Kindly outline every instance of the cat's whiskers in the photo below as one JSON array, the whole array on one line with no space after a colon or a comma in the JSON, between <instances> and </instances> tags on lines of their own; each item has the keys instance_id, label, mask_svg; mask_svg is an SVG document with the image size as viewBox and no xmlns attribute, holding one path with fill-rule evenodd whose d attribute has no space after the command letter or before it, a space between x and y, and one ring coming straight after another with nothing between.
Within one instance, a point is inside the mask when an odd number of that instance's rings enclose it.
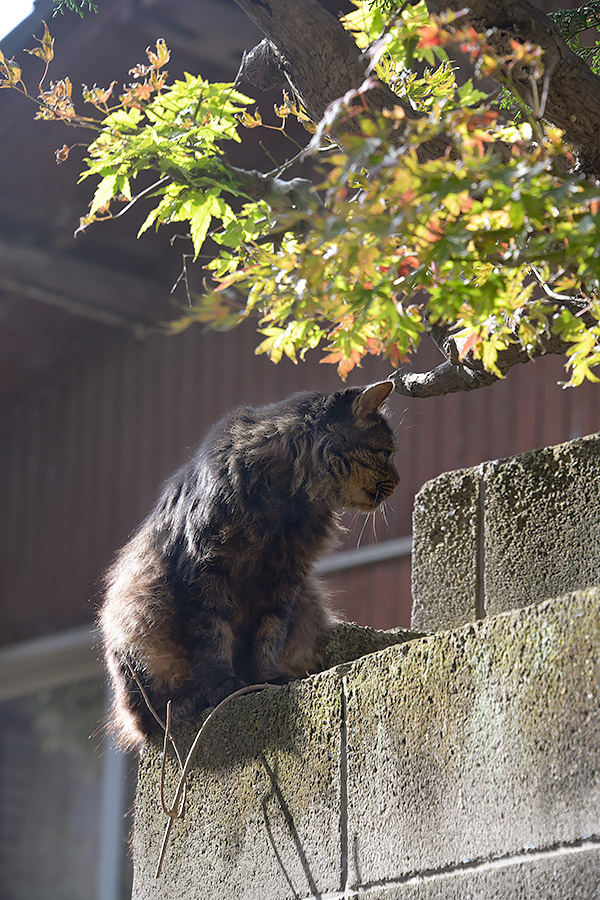
<instances>
[{"instance_id":1,"label":"cat's whiskers","mask_svg":"<svg viewBox=\"0 0 600 900\"><path fill-rule=\"evenodd\" d=\"M377 543L376 517L376 509L372 513L372 524L371 528L372 534L372 543Z\"/></svg>"},{"instance_id":2,"label":"cat's whiskers","mask_svg":"<svg viewBox=\"0 0 600 900\"><path fill-rule=\"evenodd\" d=\"M377 504L374 508L371 513L372 527L371 525L372 533L372 542L377 543L376 516L377 512L381 511L385 523L389 530L389 525L386 518L384 506L385 506L385 501L378 503L380 493L380 489L378 487L375 497Z\"/></svg>"},{"instance_id":3,"label":"cat's whiskers","mask_svg":"<svg viewBox=\"0 0 600 900\"><path fill-rule=\"evenodd\" d=\"M356 521L361 514L361 511L358 509L356 509L353 514L350 523L350 527L352 528L356 522Z\"/></svg>"},{"instance_id":4,"label":"cat's whiskers","mask_svg":"<svg viewBox=\"0 0 600 900\"><path fill-rule=\"evenodd\" d=\"M371 513L364 515L364 519L362 527L358 538L356 547L359 548L361 543L362 538Z\"/></svg>"},{"instance_id":5,"label":"cat's whiskers","mask_svg":"<svg viewBox=\"0 0 600 900\"><path fill-rule=\"evenodd\" d=\"M384 522L388 531L390 530L390 527L389 522L387 516L387 511L386 509L387 501L384 501L380 506L379 508L381 512Z\"/></svg>"}]
</instances>

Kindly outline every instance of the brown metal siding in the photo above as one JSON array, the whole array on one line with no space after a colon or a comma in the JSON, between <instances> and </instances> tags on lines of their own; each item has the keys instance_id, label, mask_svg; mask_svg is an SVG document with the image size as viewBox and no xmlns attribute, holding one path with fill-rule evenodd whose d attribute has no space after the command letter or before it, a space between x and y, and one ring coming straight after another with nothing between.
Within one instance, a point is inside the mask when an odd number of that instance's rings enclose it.
<instances>
[{"instance_id":1,"label":"brown metal siding","mask_svg":"<svg viewBox=\"0 0 600 900\"><path fill-rule=\"evenodd\" d=\"M332 606L348 620L370 625L375 628L410 627L411 607L411 562L409 556L374 564L362 566L339 573L333 573L326 578L331 593Z\"/></svg>"},{"instance_id":2,"label":"brown metal siding","mask_svg":"<svg viewBox=\"0 0 600 900\"><path fill-rule=\"evenodd\" d=\"M286 361L276 367L252 354L257 337L248 326L226 334L204 333L198 326L173 339L156 337L141 342L118 335L91 345L25 397L5 421L0 436L2 512L2 643L8 643L89 622L101 572L113 553L148 510L164 478L189 455L207 427L230 407L241 402L266 402L307 386L334 390L340 385L334 370L313 361L296 367ZM387 526L380 512L365 525L363 516L348 515L347 547L356 546L364 524L361 545L409 534L414 493L424 481L447 469L470 465L600 430L599 389L591 384L574 391L563 391L554 384L562 375L560 360L547 359L513 370L504 382L476 392L418 402L393 396L391 417L398 423L402 482L387 507ZM383 627L407 623L410 598L407 561L391 561L330 577L333 585L344 590L342 605L351 619ZM365 383L387 375L387 364L375 361L353 376L352 383ZM423 351L422 368L439 361L432 349Z\"/></svg>"}]
</instances>

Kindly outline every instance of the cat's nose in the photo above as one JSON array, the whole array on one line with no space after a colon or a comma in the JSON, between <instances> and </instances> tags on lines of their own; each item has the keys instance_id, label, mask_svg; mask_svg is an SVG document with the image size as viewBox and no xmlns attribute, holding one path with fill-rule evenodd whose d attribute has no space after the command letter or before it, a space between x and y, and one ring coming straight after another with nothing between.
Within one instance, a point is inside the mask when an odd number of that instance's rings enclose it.
<instances>
[{"instance_id":1,"label":"cat's nose","mask_svg":"<svg viewBox=\"0 0 600 900\"><path fill-rule=\"evenodd\" d=\"M393 464L391 467L392 472L392 476L394 480L396 485L400 482L400 477L397 469Z\"/></svg>"}]
</instances>

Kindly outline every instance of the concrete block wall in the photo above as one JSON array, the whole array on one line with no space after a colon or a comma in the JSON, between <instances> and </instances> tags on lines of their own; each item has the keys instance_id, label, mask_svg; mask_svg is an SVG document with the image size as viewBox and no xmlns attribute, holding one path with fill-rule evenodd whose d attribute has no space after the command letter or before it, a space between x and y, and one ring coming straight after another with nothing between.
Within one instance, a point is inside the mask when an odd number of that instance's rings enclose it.
<instances>
[{"instance_id":1,"label":"concrete block wall","mask_svg":"<svg viewBox=\"0 0 600 900\"><path fill-rule=\"evenodd\" d=\"M153 877L166 821L159 796L161 746L150 742L141 758L134 835L134 900L220 900L224 897L270 900L317 898L324 900L468 900L472 898L595 900L600 896L600 619L598 500L600 493L600 442L592 438L474 470L446 475L424 487L416 503L415 567L429 566L429 578L415 574L417 625L427 631L457 626L425 636L340 626L324 654L328 664L342 663L310 679L235 700L210 723L189 776L185 817L174 823L159 879ZM178 771L170 757L166 769L167 802L176 786ZM194 739L191 731L176 735L183 748Z\"/></svg>"},{"instance_id":2,"label":"concrete block wall","mask_svg":"<svg viewBox=\"0 0 600 900\"><path fill-rule=\"evenodd\" d=\"M425 484L415 499L413 519L413 629L431 631L453 627L579 589L600 584L600 435L594 435L571 442L498 461L484 463L478 467L444 474Z\"/></svg>"}]
</instances>

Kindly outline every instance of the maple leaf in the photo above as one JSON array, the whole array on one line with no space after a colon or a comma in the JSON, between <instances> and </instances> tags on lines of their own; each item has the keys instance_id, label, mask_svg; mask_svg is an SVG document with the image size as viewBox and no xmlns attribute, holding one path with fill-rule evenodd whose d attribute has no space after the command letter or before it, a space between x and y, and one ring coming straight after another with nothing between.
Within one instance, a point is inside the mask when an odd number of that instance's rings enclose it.
<instances>
[{"instance_id":1,"label":"maple leaf","mask_svg":"<svg viewBox=\"0 0 600 900\"><path fill-rule=\"evenodd\" d=\"M0 88L13 88L19 83L25 87L21 77L22 71L18 64L14 62L14 59L7 60L0 49L0 79Z\"/></svg>"},{"instance_id":2,"label":"maple leaf","mask_svg":"<svg viewBox=\"0 0 600 900\"><path fill-rule=\"evenodd\" d=\"M43 20L44 29L44 33L41 39L34 36L34 39L41 45L31 50L25 50L26 53L36 56L48 64L54 58L54 38L52 38L46 22Z\"/></svg>"},{"instance_id":3,"label":"maple leaf","mask_svg":"<svg viewBox=\"0 0 600 900\"><path fill-rule=\"evenodd\" d=\"M450 38L450 33L441 28L439 22L433 21L429 24L418 28L419 40L419 49L426 49L438 46L444 46Z\"/></svg>"},{"instance_id":4,"label":"maple leaf","mask_svg":"<svg viewBox=\"0 0 600 900\"><path fill-rule=\"evenodd\" d=\"M146 54L153 69L158 69L165 65L170 60L170 52L167 47L166 42L160 37L156 42L156 53L149 46L146 50Z\"/></svg>"},{"instance_id":5,"label":"maple leaf","mask_svg":"<svg viewBox=\"0 0 600 900\"><path fill-rule=\"evenodd\" d=\"M85 102L90 103L98 108L101 105L105 105L112 94L116 81L112 81L108 88L103 88L95 86L91 89L89 89L86 84L82 84L82 96Z\"/></svg>"},{"instance_id":6,"label":"maple leaf","mask_svg":"<svg viewBox=\"0 0 600 900\"><path fill-rule=\"evenodd\" d=\"M338 373L343 381L345 381L349 373L356 365L360 366L361 360L364 354L353 348L348 356L341 350L332 352L320 360L320 363L331 364L338 364Z\"/></svg>"},{"instance_id":7,"label":"maple leaf","mask_svg":"<svg viewBox=\"0 0 600 900\"><path fill-rule=\"evenodd\" d=\"M56 164L60 164L68 159L70 148L65 144L60 148L55 151Z\"/></svg>"}]
</instances>

